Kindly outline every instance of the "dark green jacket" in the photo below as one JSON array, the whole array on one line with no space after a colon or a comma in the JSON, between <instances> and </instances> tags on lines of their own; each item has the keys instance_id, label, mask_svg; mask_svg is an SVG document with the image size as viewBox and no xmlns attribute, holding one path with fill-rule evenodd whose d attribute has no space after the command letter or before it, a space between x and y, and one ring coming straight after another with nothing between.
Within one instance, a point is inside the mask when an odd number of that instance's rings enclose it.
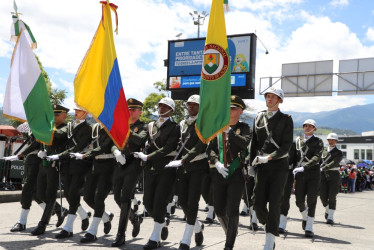
<instances>
[{"instance_id":1,"label":"dark green jacket","mask_svg":"<svg viewBox=\"0 0 374 250\"><path fill-rule=\"evenodd\" d=\"M67 137L67 124L64 123L57 127L54 133L52 144L53 145L46 146L47 154L48 156L58 154L64 151L65 151L67 143L68 138Z\"/></svg>"},{"instance_id":2,"label":"dark green jacket","mask_svg":"<svg viewBox=\"0 0 374 250\"><path fill-rule=\"evenodd\" d=\"M181 133L181 138L179 143L178 152L183 143L185 144L178 158L184 160L184 165L180 169L186 170L187 172L192 171L195 169L198 170L203 167L207 172L208 168L206 152L207 145L202 142L198 137L195 130L195 125L196 121L190 122L186 119L186 120L181 121L180 125ZM205 154L205 158L198 160L194 160L196 156L200 156ZM186 142L186 139L189 135L189 138Z\"/></svg>"},{"instance_id":3,"label":"dark green jacket","mask_svg":"<svg viewBox=\"0 0 374 250\"><path fill-rule=\"evenodd\" d=\"M228 144L229 145L226 154L227 160L229 164L236 158L240 155L241 152L247 148L250 142L251 138L250 128L247 123L239 122L236 125L230 126L231 128L230 132L228 133L229 137ZM209 144L207 150L208 157L210 164L215 164L219 159L219 152L218 147L217 138L214 138Z\"/></svg>"},{"instance_id":4,"label":"dark green jacket","mask_svg":"<svg viewBox=\"0 0 374 250\"><path fill-rule=\"evenodd\" d=\"M304 171L306 172L315 170L316 171L320 171L320 163L324 146L323 141L319 138L314 135L305 142L304 141L304 136L298 137L296 140L297 158L297 162L300 162L301 158L301 150L306 153L306 155L300 165L304 167Z\"/></svg>"},{"instance_id":5,"label":"dark green jacket","mask_svg":"<svg viewBox=\"0 0 374 250\"><path fill-rule=\"evenodd\" d=\"M329 152L327 150L329 149L325 148L322 154L322 158L320 164L322 164L324 165L321 165L322 171L325 171L330 170L334 168L336 168L336 171L338 171L340 167L340 163L343 158L343 152L335 147Z\"/></svg>"},{"instance_id":6,"label":"dark green jacket","mask_svg":"<svg viewBox=\"0 0 374 250\"><path fill-rule=\"evenodd\" d=\"M135 123L130 125L130 135L128 140L123 151L127 160L133 157L132 153L142 151L144 147L144 145L148 137L148 131L147 124L138 120Z\"/></svg>"},{"instance_id":7,"label":"dark green jacket","mask_svg":"<svg viewBox=\"0 0 374 250\"><path fill-rule=\"evenodd\" d=\"M174 151L175 151L177 147L180 135L180 130L178 125L174 122L169 119L163 123L159 129L156 125L158 122L154 122L152 129L152 133L154 136L159 130L161 131L154 143L150 144L152 139L149 136L148 139L149 148L146 152L150 158L147 162L146 168L150 170L156 170L156 172L163 171L166 164L173 160L174 156L167 155ZM148 134L151 133L151 131L148 131Z\"/></svg>"},{"instance_id":8,"label":"dark green jacket","mask_svg":"<svg viewBox=\"0 0 374 250\"><path fill-rule=\"evenodd\" d=\"M94 157L99 155L106 154L111 154L117 149L118 149L114 144L112 140L107 133L104 128L99 128L97 138L95 132L94 133L96 138L93 139L93 148L91 149L85 154L87 159L92 160L94 159Z\"/></svg>"},{"instance_id":9,"label":"dark green jacket","mask_svg":"<svg viewBox=\"0 0 374 250\"><path fill-rule=\"evenodd\" d=\"M274 162L279 159L287 158L293 139L293 121L291 116L283 113L279 110L274 116L269 119L266 116L266 111L262 111L258 113L255 119L253 127L252 139L250 149L250 163L252 163L255 157L259 155L270 155L273 159L268 163ZM276 144L276 145L271 141L266 129L266 124L272 139Z\"/></svg>"},{"instance_id":10,"label":"dark green jacket","mask_svg":"<svg viewBox=\"0 0 374 250\"><path fill-rule=\"evenodd\" d=\"M70 155L68 154L72 152L77 153L84 153L83 150L87 151L90 144L92 140L92 127L85 121L80 124L74 128L69 129L70 126L73 126L72 122L68 124L68 131L67 136L68 140L66 148L67 149L59 154L59 158L63 160L70 160Z\"/></svg>"}]
</instances>

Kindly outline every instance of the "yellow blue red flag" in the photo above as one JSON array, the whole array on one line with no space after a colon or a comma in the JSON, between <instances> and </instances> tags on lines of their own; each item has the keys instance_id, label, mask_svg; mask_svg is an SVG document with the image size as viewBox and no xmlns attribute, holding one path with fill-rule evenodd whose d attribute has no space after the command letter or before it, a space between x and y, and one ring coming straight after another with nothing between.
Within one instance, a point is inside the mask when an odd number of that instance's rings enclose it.
<instances>
[{"instance_id":1,"label":"yellow blue red flag","mask_svg":"<svg viewBox=\"0 0 374 250\"><path fill-rule=\"evenodd\" d=\"M117 21L117 14L116 12L117 6L107 1L101 1L102 7L102 17L99 25L90 47L77 73L74 81L75 95L75 101L78 106L90 112L97 121L102 124L118 148L123 149L128 138L130 130L129 125L130 116L122 83L117 58L113 37L113 31L111 15L111 10L115 12Z\"/></svg>"}]
</instances>

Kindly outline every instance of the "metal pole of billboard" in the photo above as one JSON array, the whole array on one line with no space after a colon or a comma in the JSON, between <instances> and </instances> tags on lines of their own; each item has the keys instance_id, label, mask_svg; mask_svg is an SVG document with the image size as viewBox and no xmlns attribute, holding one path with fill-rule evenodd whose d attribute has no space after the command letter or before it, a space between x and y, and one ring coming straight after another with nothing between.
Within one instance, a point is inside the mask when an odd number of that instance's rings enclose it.
<instances>
[{"instance_id":1,"label":"metal pole of billboard","mask_svg":"<svg viewBox=\"0 0 374 250\"><path fill-rule=\"evenodd\" d=\"M195 10L194 9L193 13L189 13L192 17L194 22L195 23L193 24L198 26L197 38L201 37L200 36L200 25L203 25L204 23L204 19L205 21L206 16L210 15L204 11L201 13L199 13Z\"/></svg>"}]
</instances>

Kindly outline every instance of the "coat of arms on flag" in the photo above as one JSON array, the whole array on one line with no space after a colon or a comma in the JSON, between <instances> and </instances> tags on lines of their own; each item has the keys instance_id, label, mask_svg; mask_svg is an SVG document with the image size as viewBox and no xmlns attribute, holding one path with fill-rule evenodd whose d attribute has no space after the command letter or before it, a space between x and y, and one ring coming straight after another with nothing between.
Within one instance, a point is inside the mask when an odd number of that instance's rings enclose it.
<instances>
[{"instance_id":1,"label":"coat of arms on flag","mask_svg":"<svg viewBox=\"0 0 374 250\"><path fill-rule=\"evenodd\" d=\"M202 77L203 79L211 81L216 80L222 77L226 72L228 68L229 64L229 58L227 52L220 46L216 44L207 44L205 47L204 55L204 59L202 71Z\"/></svg>"}]
</instances>

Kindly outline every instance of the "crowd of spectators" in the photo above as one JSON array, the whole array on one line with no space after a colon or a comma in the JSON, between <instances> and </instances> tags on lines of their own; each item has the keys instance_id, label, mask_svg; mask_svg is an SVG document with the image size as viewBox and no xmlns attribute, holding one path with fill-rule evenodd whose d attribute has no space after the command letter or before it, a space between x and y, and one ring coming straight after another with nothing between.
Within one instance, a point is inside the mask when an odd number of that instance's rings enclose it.
<instances>
[{"instance_id":1,"label":"crowd of spectators","mask_svg":"<svg viewBox=\"0 0 374 250\"><path fill-rule=\"evenodd\" d=\"M344 193L348 193L361 192L365 190L373 190L374 186L374 172L370 166L366 167L359 166L352 164L348 164L350 165L345 165L341 167L340 172L340 177L341 183L340 188L340 192Z\"/></svg>"}]
</instances>

